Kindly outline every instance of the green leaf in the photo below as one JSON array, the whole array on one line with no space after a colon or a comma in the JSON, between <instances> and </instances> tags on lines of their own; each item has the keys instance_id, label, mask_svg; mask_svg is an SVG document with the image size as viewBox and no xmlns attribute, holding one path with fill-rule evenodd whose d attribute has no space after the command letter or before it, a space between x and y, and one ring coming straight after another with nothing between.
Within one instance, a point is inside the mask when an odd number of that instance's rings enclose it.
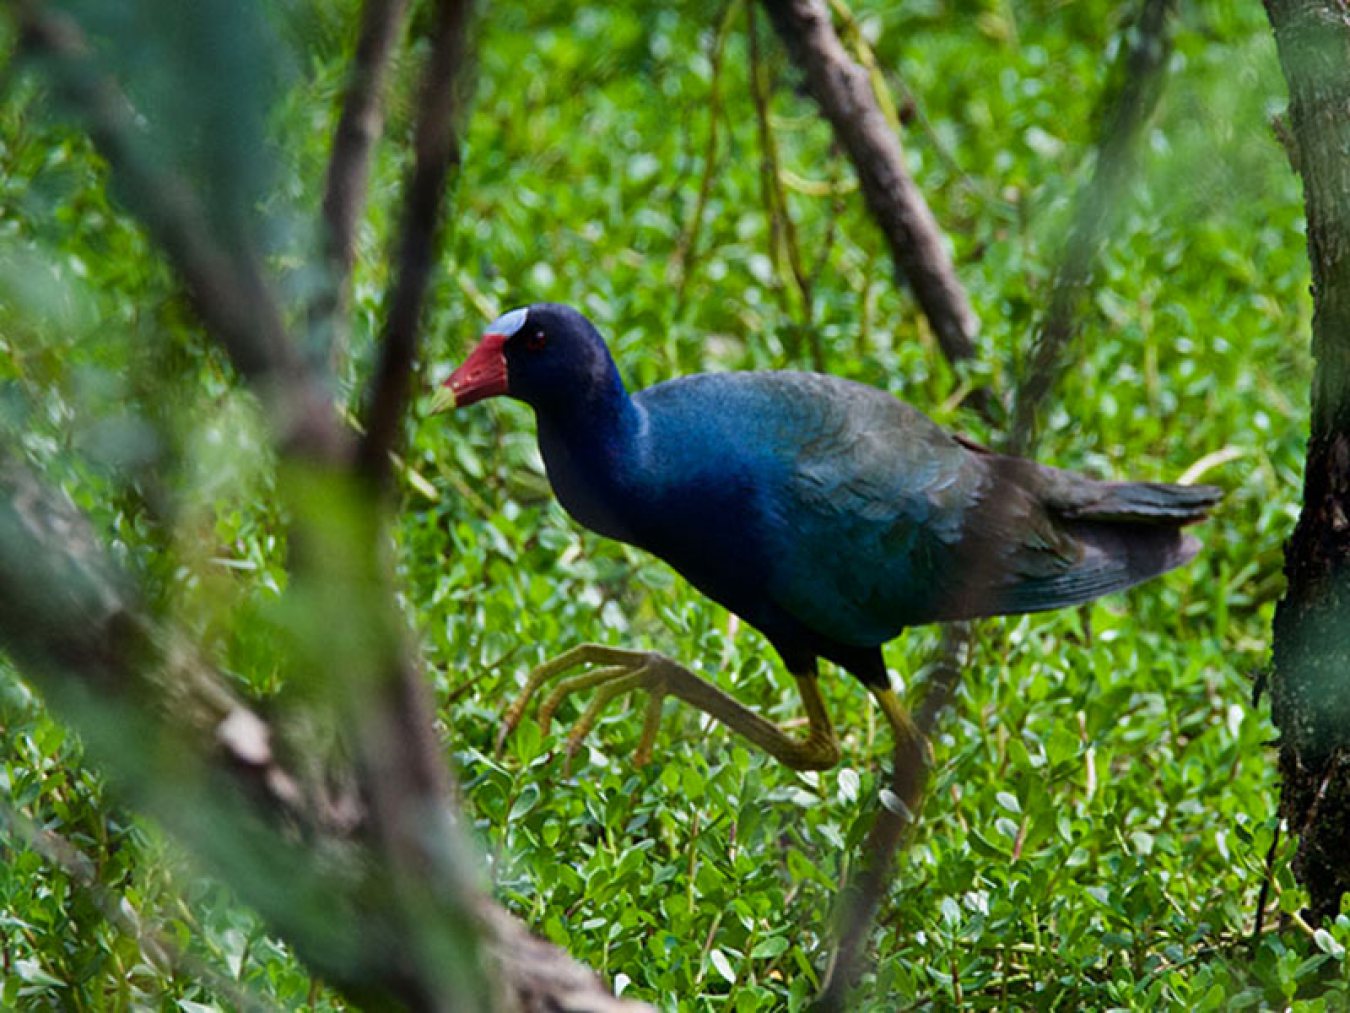
<instances>
[{"instance_id":1,"label":"green leaf","mask_svg":"<svg viewBox=\"0 0 1350 1013\"><path fill-rule=\"evenodd\" d=\"M514 799L511 805L508 818L512 821L518 820L533 810L540 797L540 788L533 782L528 782Z\"/></svg>"},{"instance_id":2,"label":"green leaf","mask_svg":"<svg viewBox=\"0 0 1350 1013\"><path fill-rule=\"evenodd\" d=\"M1318 927L1314 932L1314 941L1321 950L1338 961L1344 959L1346 949L1327 929Z\"/></svg>"},{"instance_id":3,"label":"green leaf","mask_svg":"<svg viewBox=\"0 0 1350 1013\"><path fill-rule=\"evenodd\" d=\"M783 936L772 936L762 940L754 946L750 955L752 959L761 960L770 960L779 956L789 948L789 942Z\"/></svg>"},{"instance_id":4,"label":"green leaf","mask_svg":"<svg viewBox=\"0 0 1350 1013\"><path fill-rule=\"evenodd\" d=\"M735 984L737 979L736 974L725 954L719 948L714 948L709 951L708 957L709 961L721 977L731 984Z\"/></svg>"}]
</instances>

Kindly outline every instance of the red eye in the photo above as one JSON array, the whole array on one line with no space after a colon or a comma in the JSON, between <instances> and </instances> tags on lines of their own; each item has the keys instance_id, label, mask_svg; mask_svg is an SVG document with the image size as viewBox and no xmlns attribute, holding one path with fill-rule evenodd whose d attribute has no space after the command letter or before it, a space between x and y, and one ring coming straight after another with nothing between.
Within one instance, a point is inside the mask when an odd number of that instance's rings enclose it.
<instances>
[{"instance_id":1,"label":"red eye","mask_svg":"<svg viewBox=\"0 0 1350 1013\"><path fill-rule=\"evenodd\" d=\"M542 331L538 331L526 337L525 342L526 348L531 351L541 351L547 344L547 335Z\"/></svg>"}]
</instances>

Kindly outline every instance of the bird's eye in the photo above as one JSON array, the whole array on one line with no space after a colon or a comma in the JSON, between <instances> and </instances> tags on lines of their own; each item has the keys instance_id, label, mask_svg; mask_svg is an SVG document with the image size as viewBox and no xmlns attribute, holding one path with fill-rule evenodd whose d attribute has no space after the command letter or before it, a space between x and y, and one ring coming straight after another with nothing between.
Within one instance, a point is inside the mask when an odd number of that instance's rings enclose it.
<instances>
[{"instance_id":1,"label":"bird's eye","mask_svg":"<svg viewBox=\"0 0 1350 1013\"><path fill-rule=\"evenodd\" d=\"M547 343L547 335L542 331L537 331L532 334L528 335L525 340L525 345L528 350L537 352L543 349Z\"/></svg>"}]
</instances>

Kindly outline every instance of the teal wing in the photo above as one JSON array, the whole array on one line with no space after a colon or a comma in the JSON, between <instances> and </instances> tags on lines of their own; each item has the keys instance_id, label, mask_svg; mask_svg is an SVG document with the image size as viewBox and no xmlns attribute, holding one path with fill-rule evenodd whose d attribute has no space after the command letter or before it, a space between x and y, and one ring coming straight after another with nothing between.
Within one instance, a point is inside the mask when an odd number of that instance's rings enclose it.
<instances>
[{"instance_id":1,"label":"teal wing","mask_svg":"<svg viewBox=\"0 0 1350 1013\"><path fill-rule=\"evenodd\" d=\"M983 498L989 475L978 458L915 409L878 390L825 377L805 376L797 378L794 394L804 406L795 417L799 437L790 470L776 498L779 509L772 591L777 602L807 625L847 644L872 645L894 637L905 626L941 618L960 589L954 571L970 507Z\"/></svg>"},{"instance_id":2,"label":"teal wing","mask_svg":"<svg viewBox=\"0 0 1350 1013\"><path fill-rule=\"evenodd\" d=\"M1202 519L1220 496L1216 488L1104 481L994 453L946 432L913 408L877 390L819 376L799 380L812 410L800 420L804 431L784 495L780 547L772 588L776 600L804 623L848 644L883 643L911 624L1048 610L1082 603L1141 582L1184 563L1197 552L1198 542L1180 531L1181 526Z\"/></svg>"}]
</instances>

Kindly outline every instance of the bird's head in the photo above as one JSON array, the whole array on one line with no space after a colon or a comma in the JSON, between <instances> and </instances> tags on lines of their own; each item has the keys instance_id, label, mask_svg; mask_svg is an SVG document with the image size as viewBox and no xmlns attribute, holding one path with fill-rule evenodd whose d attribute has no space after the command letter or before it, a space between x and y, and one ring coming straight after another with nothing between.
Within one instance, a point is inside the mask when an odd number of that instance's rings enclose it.
<instances>
[{"instance_id":1,"label":"bird's head","mask_svg":"<svg viewBox=\"0 0 1350 1013\"><path fill-rule=\"evenodd\" d=\"M508 311L490 324L471 353L438 390L432 404L432 413L460 407L497 395L508 395L539 409L566 402L584 402L597 393L608 392L617 382L617 373L602 338L591 323L578 311L561 304L541 303Z\"/></svg>"}]
</instances>

